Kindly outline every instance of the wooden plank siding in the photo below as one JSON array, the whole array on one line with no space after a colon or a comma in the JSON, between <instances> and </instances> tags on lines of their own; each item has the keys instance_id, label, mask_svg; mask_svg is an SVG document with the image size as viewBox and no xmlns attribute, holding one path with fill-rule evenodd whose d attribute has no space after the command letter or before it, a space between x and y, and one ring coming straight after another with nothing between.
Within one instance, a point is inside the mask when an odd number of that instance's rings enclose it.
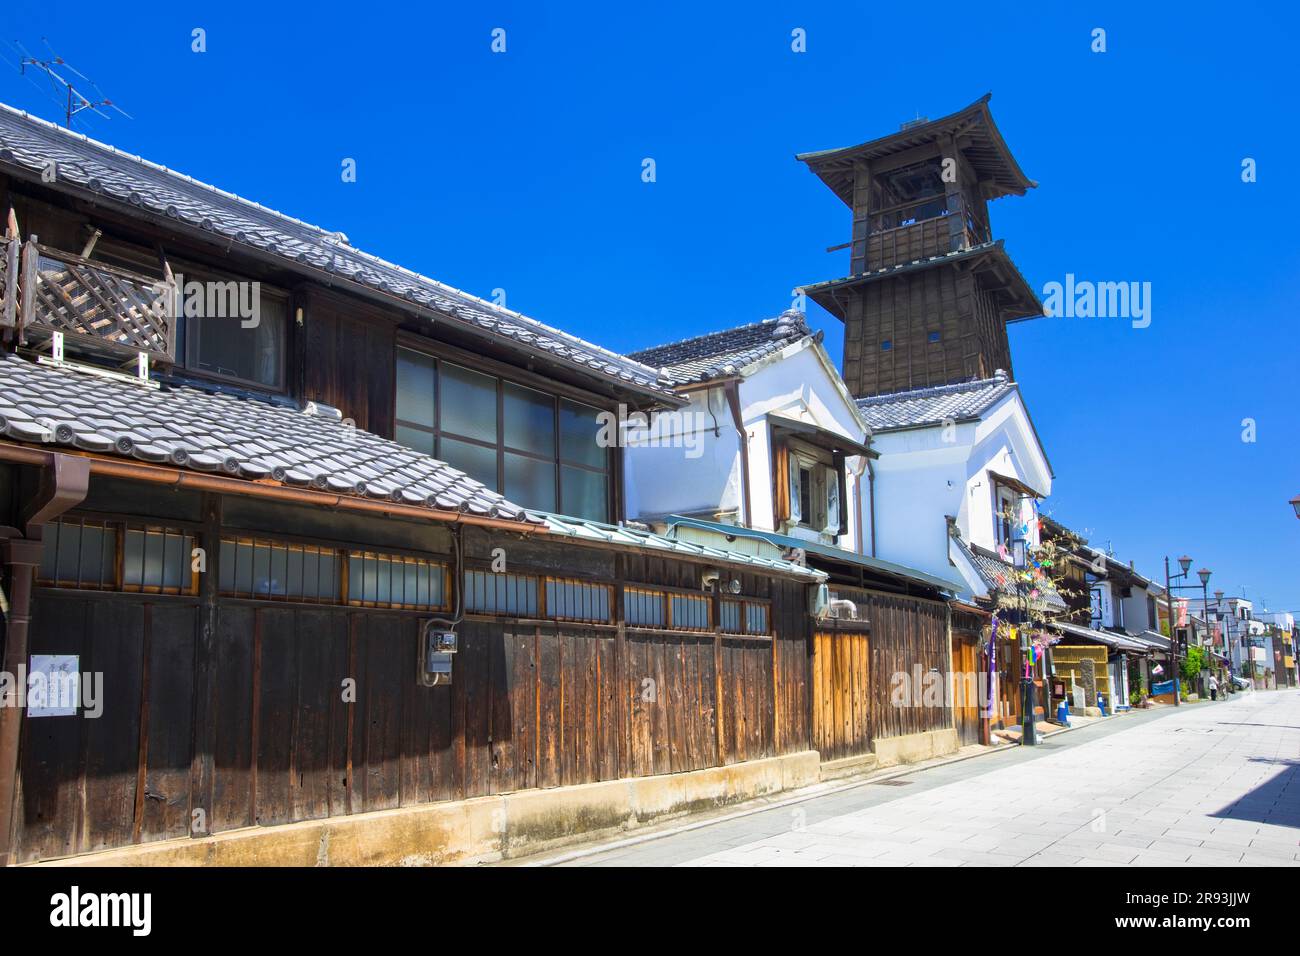
<instances>
[{"instance_id":1,"label":"wooden plank siding","mask_svg":"<svg viewBox=\"0 0 1300 956\"><path fill-rule=\"evenodd\" d=\"M104 672L104 715L98 719L40 718L25 720L21 764L19 859L32 861L157 840L546 787L697 770L809 748L806 584L741 573L742 594L768 601L775 636L746 636L471 616L462 622L453 684L428 688L416 681L421 612L199 596L167 596L38 588L33 608L32 653L77 653L83 670ZM620 553L620 575L649 586L698 587L701 565ZM203 645L206 600L212 601L211 647ZM533 551L566 549L572 545L532 542Z\"/></svg>"},{"instance_id":2,"label":"wooden plank siding","mask_svg":"<svg viewBox=\"0 0 1300 956\"><path fill-rule=\"evenodd\" d=\"M949 671L948 608L940 602L836 585L837 596L854 602L858 609L858 621L829 621L819 624L813 640L813 745L825 760L867 753L875 740L953 727L953 710L946 696L936 707L913 695L904 702L894 696L898 680L907 681L911 692L936 669L945 688Z\"/></svg>"}]
</instances>

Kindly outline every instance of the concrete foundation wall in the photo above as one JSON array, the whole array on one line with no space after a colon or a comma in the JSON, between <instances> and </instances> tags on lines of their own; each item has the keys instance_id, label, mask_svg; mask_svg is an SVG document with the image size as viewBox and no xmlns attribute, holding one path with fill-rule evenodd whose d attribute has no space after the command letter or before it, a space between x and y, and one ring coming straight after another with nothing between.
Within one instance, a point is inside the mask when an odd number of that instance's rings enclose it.
<instances>
[{"instance_id":1,"label":"concrete foundation wall","mask_svg":"<svg viewBox=\"0 0 1300 956\"><path fill-rule=\"evenodd\" d=\"M641 777L552 789L521 791L509 794L268 827L247 828L198 839L179 839L96 853L31 865L143 866L184 865L235 866L373 866L430 865L487 862L549 850L569 843L607 836L648 824L819 782L820 759L816 751L803 752L686 773Z\"/></svg>"},{"instance_id":2,"label":"concrete foundation wall","mask_svg":"<svg viewBox=\"0 0 1300 956\"><path fill-rule=\"evenodd\" d=\"M878 766L885 767L900 764L917 762L954 753L959 749L959 743L956 728L945 728L937 730L889 738L873 740L873 749L878 759Z\"/></svg>"}]
</instances>

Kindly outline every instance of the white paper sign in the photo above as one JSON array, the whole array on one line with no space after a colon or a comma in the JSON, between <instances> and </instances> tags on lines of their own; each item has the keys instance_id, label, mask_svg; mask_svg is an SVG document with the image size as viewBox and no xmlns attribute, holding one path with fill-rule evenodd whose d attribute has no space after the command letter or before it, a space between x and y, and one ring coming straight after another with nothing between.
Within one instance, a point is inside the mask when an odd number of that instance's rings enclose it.
<instances>
[{"instance_id":1,"label":"white paper sign","mask_svg":"<svg viewBox=\"0 0 1300 956\"><path fill-rule=\"evenodd\" d=\"M33 655L30 660L27 696L27 717L76 716L81 698L79 659L78 655Z\"/></svg>"}]
</instances>

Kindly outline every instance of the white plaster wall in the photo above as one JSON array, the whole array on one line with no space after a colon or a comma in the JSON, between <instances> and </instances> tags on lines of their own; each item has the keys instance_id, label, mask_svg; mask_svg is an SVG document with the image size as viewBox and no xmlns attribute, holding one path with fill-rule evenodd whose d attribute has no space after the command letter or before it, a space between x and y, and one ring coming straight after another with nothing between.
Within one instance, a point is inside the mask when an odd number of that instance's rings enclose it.
<instances>
[{"instance_id":1,"label":"white plaster wall","mask_svg":"<svg viewBox=\"0 0 1300 956\"><path fill-rule=\"evenodd\" d=\"M676 413L683 429L671 431L661 428L659 439L631 429L625 437L624 466L627 517L634 520L657 518L670 513L714 513L738 508L741 502L739 439L722 389L710 389L694 393L688 406L676 412L657 413L656 417Z\"/></svg>"},{"instance_id":2,"label":"white plaster wall","mask_svg":"<svg viewBox=\"0 0 1300 956\"><path fill-rule=\"evenodd\" d=\"M996 551L995 504L990 471L1020 480L1045 495L1051 492L1051 474L1017 395L1012 395L991 410L982 421L878 434L872 442L881 456L875 463L877 556L942 576L951 577L945 516L953 516L964 541ZM1036 505L1026 501L1022 520L1030 526L1030 539L1037 545Z\"/></svg>"},{"instance_id":3,"label":"white plaster wall","mask_svg":"<svg viewBox=\"0 0 1300 956\"><path fill-rule=\"evenodd\" d=\"M662 447L633 434L623 450L628 518L644 520L674 513L707 514L741 510L742 500L740 440L723 389L714 388L690 393L691 403L679 413L694 424L689 431L698 448ZM773 413L808 422L861 442L866 433L852 406L850 397L821 347L805 340L764 361L739 384L741 415L747 437L750 471L751 527L774 532L774 476L768 415ZM857 529L857 480L850 467L843 507L847 509L849 531L836 545L850 550L859 548ZM817 539L817 534L799 529L795 534ZM832 543L828 536L819 538L824 543ZM863 502L865 522L868 502Z\"/></svg>"}]
</instances>

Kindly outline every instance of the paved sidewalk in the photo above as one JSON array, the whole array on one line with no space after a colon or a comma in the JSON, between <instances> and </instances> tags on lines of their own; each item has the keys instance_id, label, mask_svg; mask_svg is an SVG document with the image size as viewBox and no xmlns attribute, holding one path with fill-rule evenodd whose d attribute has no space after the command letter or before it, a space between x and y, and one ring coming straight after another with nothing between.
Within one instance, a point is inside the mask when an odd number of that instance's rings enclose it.
<instances>
[{"instance_id":1,"label":"paved sidewalk","mask_svg":"<svg viewBox=\"0 0 1300 956\"><path fill-rule=\"evenodd\" d=\"M1300 691L1246 693L1225 701L1130 715L1051 738L1035 749L1022 747L828 795L573 860L562 865L823 866L1245 865L1300 866Z\"/></svg>"}]
</instances>

